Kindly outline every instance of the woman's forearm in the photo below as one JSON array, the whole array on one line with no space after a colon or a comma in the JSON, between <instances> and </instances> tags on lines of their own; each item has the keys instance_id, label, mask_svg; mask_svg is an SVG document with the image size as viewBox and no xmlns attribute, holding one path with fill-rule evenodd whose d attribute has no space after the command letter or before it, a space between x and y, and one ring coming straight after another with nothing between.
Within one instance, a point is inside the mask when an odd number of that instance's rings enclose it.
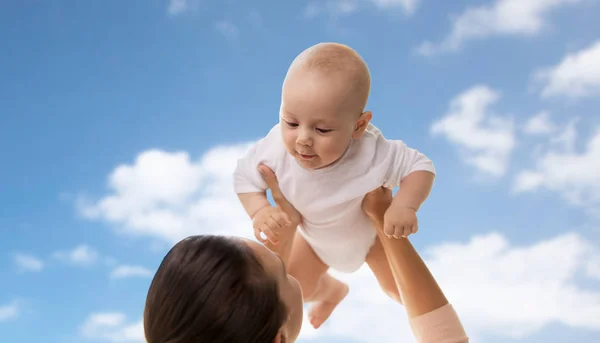
<instances>
[{"instance_id":1,"label":"woman's forearm","mask_svg":"<svg viewBox=\"0 0 600 343\"><path fill-rule=\"evenodd\" d=\"M407 238L402 237L398 239L394 238L388 238L383 232L383 230L378 230L378 235L381 241L389 261L391 269L404 305L405 306L409 317L413 318L432 311L442 307L449 303L442 291L435 279L421 258Z\"/></svg>"},{"instance_id":2,"label":"woman's forearm","mask_svg":"<svg viewBox=\"0 0 600 343\"><path fill-rule=\"evenodd\" d=\"M381 242L390 266L403 303L407 311L411 328L418 343L467 343L469 339L455 310L449 303L438 284L426 265L407 238L388 238L383 229L384 217L385 212L390 209L390 205L392 201L392 195L390 190L382 187L372 191L366 195L362 205L364 211L371 221Z\"/></svg>"},{"instance_id":3,"label":"woman's forearm","mask_svg":"<svg viewBox=\"0 0 600 343\"><path fill-rule=\"evenodd\" d=\"M384 212L380 211L375 218L371 218L388 259L393 274L403 302L408 314L412 318L430 312L449 303L442 291L435 279L422 259L407 238L388 238L383 229L383 216Z\"/></svg>"}]
</instances>

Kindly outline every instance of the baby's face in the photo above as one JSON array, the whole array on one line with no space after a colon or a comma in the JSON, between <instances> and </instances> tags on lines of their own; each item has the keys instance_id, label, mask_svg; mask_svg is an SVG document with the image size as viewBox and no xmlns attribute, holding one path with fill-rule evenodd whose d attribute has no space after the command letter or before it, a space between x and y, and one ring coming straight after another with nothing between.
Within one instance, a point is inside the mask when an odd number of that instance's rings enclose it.
<instances>
[{"instance_id":1,"label":"baby's face","mask_svg":"<svg viewBox=\"0 0 600 343\"><path fill-rule=\"evenodd\" d=\"M348 104L347 98L348 86L341 80L336 80L322 76L315 72L297 72L287 78L283 88L280 121L283 139L287 150L305 169L319 169L330 165L337 161L345 152L352 138L356 136L357 123L361 114L360 110L352 109Z\"/></svg>"}]
</instances>

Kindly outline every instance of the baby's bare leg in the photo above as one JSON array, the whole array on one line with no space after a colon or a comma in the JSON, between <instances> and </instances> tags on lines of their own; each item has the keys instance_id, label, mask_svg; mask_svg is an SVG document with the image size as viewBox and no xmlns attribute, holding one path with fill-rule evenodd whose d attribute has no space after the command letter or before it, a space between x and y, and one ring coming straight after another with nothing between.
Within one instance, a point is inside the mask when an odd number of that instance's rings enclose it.
<instances>
[{"instance_id":1,"label":"baby's bare leg","mask_svg":"<svg viewBox=\"0 0 600 343\"><path fill-rule=\"evenodd\" d=\"M371 248L366 258L367 263L374 274L378 282L384 293L394 300L402 304L402 301L386 255L381 242L377 236L374 244Z\"/></svg>"},{"instance_id":2,"label":"baby's bare leg","mask_svg":"<svg viewBox=\"0 0 600 343\"><path fill-rule=\"evenodd\" d=\"M315 302L309 313L309 319L314 328L318 328L327 320L337 305L341 302L348 292L348 286L327 273L329 267L323 263L303 237L297 232L293 245L288 267L289 273L297 279L301 286L305 302Z\"/></svg>"},{"instance_id":3,"label":"baby's bare leg","mask_svg":"<svg viewBox=\"0 0 600 343\"><path fill-rule=\"evenodd\" d=\"M328 266L322 262L320 258L315 254L313 250L300 233L297 232L295 236L288 265L288 272L298 280L301 286L305 303L312 300L316 292L319 279L328 271Z\"/></svg>"}]
</instances>

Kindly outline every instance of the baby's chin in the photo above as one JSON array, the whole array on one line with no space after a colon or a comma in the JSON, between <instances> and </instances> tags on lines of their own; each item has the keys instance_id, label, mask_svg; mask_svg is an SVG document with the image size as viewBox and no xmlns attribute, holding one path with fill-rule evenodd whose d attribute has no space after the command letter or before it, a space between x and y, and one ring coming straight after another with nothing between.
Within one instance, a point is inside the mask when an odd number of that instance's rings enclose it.
<instances>
[{"instance_id":1,"label":"baby's chin","mask_svg":"<svg viewBox=\"0 0 600 343\"><path fill-rule=\"evenodd\" d=\"M326 168L334 164L335 164L336 161L330 162L325 162L320 159L321 158L316 158L314 161L310 160L306 160L299 157L296 157L296 159L300 165L304 168L308 170L318 170Z\"/></svg>"},{"instance_id":2,"label":"baby's chin","mask_svg":"<svg viewBox=\"0 0 600 343\"><path fill-rule=\"evenodd\" d=\"M304 156L293 150L292 151L288 150L288 154L289 154L297 161L299 165L308 170L317 170L325 168L330 166L336 163L338 159L332 161L328 160L324 160L321 156L315 154L315 155L308 157Z\"/></svg>"},{"instance_id":3,"label":"baby's chin","mask_svg":"<svg viewBox=\"0 0 600 343\"><path fill-rule=\"evenodd\" d=\"M323 165L320 160L318 156L315 156L309 159L303 157L297 154L293 156L295 159L304 169L313 170L319 169L323 167Z\"/></svg>"}]
</instances>

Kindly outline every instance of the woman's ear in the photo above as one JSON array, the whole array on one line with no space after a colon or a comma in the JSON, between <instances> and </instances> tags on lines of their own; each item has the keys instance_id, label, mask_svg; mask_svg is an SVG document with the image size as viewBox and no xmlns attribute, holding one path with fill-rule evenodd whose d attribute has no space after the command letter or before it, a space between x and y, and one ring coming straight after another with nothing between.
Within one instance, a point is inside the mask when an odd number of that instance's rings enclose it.
<instances>
[{"instance_id":1,"label":"woman's ear","mask_svg":"<svg viewBox=\"0 0 600 343\"><path fill-rule=\"evenodd\" d=\"M285 336L281 330L280 330L274 340L273 343L286 343L287 339L286 341Z\"/></svg>"}]
</instances>

